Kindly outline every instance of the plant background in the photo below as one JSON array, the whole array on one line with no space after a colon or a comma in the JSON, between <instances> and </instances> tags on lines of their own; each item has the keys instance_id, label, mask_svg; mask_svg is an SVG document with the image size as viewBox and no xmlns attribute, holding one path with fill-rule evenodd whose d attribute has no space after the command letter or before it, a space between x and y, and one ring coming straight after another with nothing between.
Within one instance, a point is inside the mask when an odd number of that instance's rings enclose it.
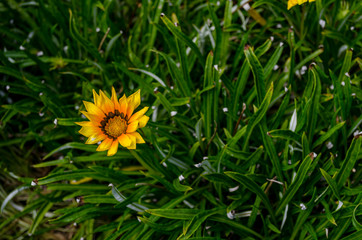
<instances>
[{"instance_id":1,"label":"plant background","mask_svg":"<svg viewBox=\"0 0 362 240\"><path fill-rule=\"evenodd\" d=\"M324 239L362 239L361 136L361 10L361 1L319 0L286 10L287 1L250 0L248 9L245 1L126 1L107 0L57 1L45 0L29 1L1 0L0 5L0 77L1 127L0 196L1 202L0 239ZM92 101L92 89L101 89L109 93L113 85L119 95L141 89L142 106L149 106L150 123L141 132L147 142L133 151L120 148L115 156L107 157L105 152L95 152L96 145L86 145L74 122L81 120L82 100Z\"/></svg>"}]
</instances>

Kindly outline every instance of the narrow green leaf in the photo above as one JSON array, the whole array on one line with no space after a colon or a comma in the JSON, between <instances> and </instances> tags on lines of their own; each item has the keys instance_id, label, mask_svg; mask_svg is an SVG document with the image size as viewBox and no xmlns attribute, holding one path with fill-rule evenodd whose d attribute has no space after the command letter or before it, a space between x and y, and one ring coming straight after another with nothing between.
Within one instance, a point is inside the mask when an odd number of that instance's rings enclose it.
<instances>
[{"instance_id":1,"label":"narrow green leaf","mask_svg":"<svg viewBox=\"0 0 362 240\"><path fill-rule=\"evenodd\" d=\"M201 65L204 66L205 64L204 59L199 49L194 42L190 39L179 29L163 14L161 12L161 18L164 23L169 30L179 39L182 41L192 49L197 56L198 59Z\"/></svg>"},{"instance_id":2,"label":"narrow green leaf","mask_svg":"<svg viewBox=\"0 0 362 240\"><path fill-rule=\"evenodd\" d=\"M236 132L236 134L229 140L228 144L230 147L234 147L236 143L240 140L240 138L244 136L246 132L247 126L247 125L245 126Z\"/></svg>"},{"instance_id":3,"label":"narrow green leaf","mask_svg":"<svg viewBox=\"0 0 362 240\"><path fill-rule=\"evenodd\" d=\"M153 229L154 229L161 232L170 232L176 229L176 228L180 228L182 225L182 221L171 221L165 224L155 223L149 220L148 218L144 217L138 217L139 220L149 226Z\"/></svg>"},{"instance_id":4,"label":"narrow green leaf","mask_svg":"<svg viewBox=\"0 0 362 240\"><path fill-rule=\"evenodd\" d=\"M246 163L241 167L245 169L246 169L250 167L251 166L255 165L258 161L259 159L260 161L261 156L264 151L264 147L262 146L261 146L255 151L254 151L246 161Z\"/></svg>"},{"instance_id":5,"label":"narrow green leaf","mask_svg":"<svg viewBox=\"0 0 362 240\"><path fill-rule=\"evenodd\" d=\"M173 186L177 191L184 192L192 190L193 189L189 186L181 184L178 178L177 178L173 180Z\"/></svg>"},{"instance_id":6,"label":"narrow green leaf","mask_svg":"<svg viewBox=\"0 0 362 240\"><path fill-rule=\"evenodd\" d=\"M212 5L209 1L207 5L208 7L208 9L210 16L215 28L215 32L216 38L215 43L214 54L215 56L212 63L214 65L218 65L220 60L221 54L224 47L228 47L222 45L223 41L222 34L222 30L220 24L219 18L218 18Z\"/></svg>"},{"instance_id":7,"label":"narrow green leaf","mask_svg":"<svg viewBox=\"0 0 362 240\"><path fill-rule=\"evenodd\" d=\"M274 225L268 221L267 220L267 225L269 229L270 229L274 232L278 234L281 234L280 230Z\"/></svg>"},{"instance_id":8,"label":"narrow green leaf","mask_svg":"<svg viewBox=\"0 0 362 240\"><path fill-rule=\"evenodd\" d=\"M119 202L111 195L99 195L101 194L96 195L92 194L93 195L88 195L83 197L83 201L84 203L101 204L110 204L115 205Z\"/></svg>"},{"instance_id":9,"label":"narrow green leaf","mask_svg":"<svg viewBox=\"0 0 362 240\"><path fill-rule=\"evenodd\" d=\"M234 148L227 146L225 149L225 153L232 157L243 160L247 160L250 156L250 153L234 149Z\"/></svg>"},{"instance_id":10,"label":"narrow green leaf","mask_svg":"<svg viewBox=\"0 0 362 240\"><path fill-rule=\"evenodd\" d=\"M339 84L339 86L344 86L342 90L343 94L344 95L340 97L345 101L343 101L343 105L339 106L342 108L342 114L343 120L346 120L350 113L352 98L350 90L350 86L351 86L349 77L346 76L346 72L348 74L350 67L351 69L352 57L352 50L348 49L344 58L342 68L340 72L339 73L338 80L337 84Z\"/></svg>"},{"instance_id":11,"label":"narrow green leaf","mask_svg":"<svg viewBox=\"0 0 362 240\"><path fill-rule=\"evenodd\" d=\"M252 132L255 127L264 117L265 116L270 104L273 93L273 87L274 87L273 83L272 83L268 91L260 105L259 109L253 114L249 121L248 126L247 124L246 135L243 150L244 151L246 151L248 147L250 137L251 137Z\"/></svg>"},{"instance_id":12,"label":"narrow green leaf","mask_svg":"<svg viewBox=\"0 0 362 240\"><path fill-rule=\"evenodd\" d=\"M102 175L104 174L97 173L91 170L87 169L78 169L80 170L67 171L51 174L45 177L41 178L38 179L38 185L43 185L58 181L67 180L76 180L88 177L91 178L110 182L114 181L115 182L119 182L119 180Z\"/></svg>"},{"instance_id":13,"label":"narrow green leaf","mask_svg":"<svg viewBox=\"0 0 362 240\"><path fill-rule=\"evenodd\" d=\"M28 231L29 234L34 234L34 233L39 225L43 219L45 215L50 209L53 205L54 203L51 202L47 202L43 204L37 212L36 216L31 225Z\"/></svg>"},{"instance_id":14,"label":"narrow green leaf","mask_svg":"<svg viewBox=\"0 0 362 240\"><path fill-rule=\"evenodd\" d=\"M168 69L169 72L174 83L180 91L183 97L189 97L191 94L191 92L188 86L185 81L181 72L177 66L173 59L164 53L159 51L153 50L152 51L160 55L165 59Z\"/></svg>"},{"instance_id":15,"label":"narrow green leaf","mask_svg":"<svg viewBox=\"0 0 362 240\"><path fill-rule=\"evenodd\" d=\"M186 105L190 103L190 98L186 98L188 97L184 98L170 98L169 101L171 104L171 106L175 107L176 106L182 106Z\"/></svg>"},{"instance_id":16,"label":"narrow green leaf","mask_svg":"<svg viewBox=\"0 0 362 240\"><path fill-rule=\"evenodd\" d=\"M269 199L261 189L252 179L245 175L239 174L241 173L231 172L225 172L225 174L242 184L245 187L256 194L257 196L261 198L262 201L266 207L270 214L274 223L276 223L274 216L274 212L269 200Z\"/></svg>"},{"instance_id":17,"label":"narrow green leaf","mask_svg":"<svg viewBox=\"0 0 362 240\"><path fill-rule=\"evenodd\" d=\"M360 126L362 122L362 115L360 115L360 117L355 121L354 122L352 125L352 126L348 132L347 136L350 137L358 128ZM360 98L358 99L362 99L362 97Z\"/></svg>"},{"instance_id":18,"label":"narrow green leaf","mask_svg":"<svg viewBox=\"0 0 362 240\"><path fill-rule=\"evenodd\" d=\"M123 64L117 62L113 62L113 65L118 69L128 76L131 80L136 82L138 85L142 86L142 90L146 91L147 93L152 94L154 93L153 89L150 84L147 83L144 79L140 77L136 74L132 72L126 67L122 65Z\"/></svg>"},{"instance_id":19,"label":"narrow green leaf","mask_svg":"<svg viewBox=\"0 0 362 240\"><path fill-rule=\"evenodd\" d=\"M56 160L44 162L45 163L41 163L34 165L33 166L33 167L38 168L43 167L54 166L58 165L65 164L69 163L71 161L67 158L63 158L63 159Z\"/></svg>"},{"instance_id":20,"label":"narrow green leaf","mask_svg":"<svg viewBox=\"0 0 362 240\"><path fill-rule=\"evenodd\" d=\"M251 47L250 48L249 46L244 49L244 53L252 71L254 76L254 82L256 87L257 95L258 105L261 105L263 99L264 99L266 91L265 87L264 76L264 71L258 59L254 53Z\"/></svg>"},{"instance_id":21,"label":"narrow green leaf","mask_svg":"<svg viewBox=\"0 0 362 240\"><path fill-rule=\"evenodd\" d=\"M306 64L314 59L323 53L324 51L323 49L319 49L315 51L310 54L306 55L306 57L301 60L295 67L294 69L295 71L300 69L302 66L306 65Z\"/></svg>"},{"instance_id":22,"label":"narrow green leaf","mask_svg":"<svg viewBox=\"0 0 362 240\"><path fill-rule=\"evenodd\" d=\"M175 109L167 99L164 95L159 92L156 95L156 96L160 101L166 110L170 113L175 110Z\"/></svg>"},{"instance_id":23,"label":"narrow green leaf","mask_svg":"<svg viewBox=\"0 0 362 240\"><path fill-rule=\"evenodd\" d=\"M146 176L149 177L150 177L156 180L160 183L169 191L175 194L179 194L178 190L175 189L174 184L170 182L158 174L147 173Z\"/></svg>"},{"instance_id":24,"label":"narrow green leaf","mask_svg":"<svg viewBox=\"0 0 362 240\"><path fill-rule=\"evenodd\" d=\"M12 222L16 219L21 217L27 214L28 214L33 211L40 207L44 202L44 199L38 199L28 204L22 211L12 215L12 216L3 221L0 225L0 229L2 229L7 225Z\"/></svg>"},{"instance_id":25,"label":"narrow green leaf","mask_svg":"<svg viewBox=\"0 0 362 240\"><path fill-rule=\"evenodd\" d=\"M324 134L314 142L312 149L313 147L313 149L318 146L324 142L330 137L338 130L342 127L344 126L345 122L342 122L338 124L333 127L327 132Z\"/></svg>"},{"instance_id":26,"label":"narrow green leaf","mask_svg":"<svg viewBox=\"0 0 362 240\"><path fill-rule=\"evenodd\" d=\"M72 191L80 191L78 190L87 191L106 191L110 189L106 185L92 184L49 184L48 186L47 184L47 189L52 190Z\"/></svg>"},{"instance_id":27,"label":"narrow green leaf","mask_svg":"<svg viewBox=\"0 0 362 240\"><path fill-rule=\"evenodd\" d=\"M334 228L334 229L331 234L332 235L331 240L339 240L344 233L346 232L349 227L349 226L351 223L351 219L349 218L345 219L343 219L338 225L338 227Z\"/></svg>"},{"instance_id":28,"label":"narrow green leaf","mask_svg":"<svg viewBox=\"0 0 362 240\"><path fill-rule=\"evenodd\" d=\"M265 148L266 151L271 161L276 174L279 181L283 181L283 176L282 169L280 163L280 161L275 148L274 144L272 140L267 134L268 130L266 124L266 120L265 117L262 121L261 125L259 125L260 133L262 137Z\"/></svg>"},{"instance_id":29,"label":"narrow green leaf","mask_svg":"<svg viewBox=\"0 0 362 240\"><path fill-rule=\"evenodd\" d=\"M249 228L234 220L227 219L226 217L216 216L212 216L208 219L221 223L226 224L234 228L235 231L240 231L240 232L245 234L246 233L251 234L260 239L264 239L264 237L258 233Z\"/></svg>"},{"instance_id":30,"label":"narrow green leaf","mask_svg":"<svg viewBox=\"0 0 362 240\"><path fill-rule=\"evenodd\" d=\"M273 138L279 138L287 140L291 140L299 144L301 143L301 136L298 134L290 130L286 130L278 129L276 130L272 130L268 132L268 135L272 137Z\"/></svg>"},{"instance_id":31,"label":"narrow green leaf","mask_svg":"<svg viewBox=\"0 0 362 240\"><path fill-rule=\"evenodd\" d=\"M358 157L360 150L362 139L362 137L355 137L352 142L340 169L336 177L337 187L341 189L345 182L350 175L353 168L358 158Z\"/></svg>"},{"instance_id":32,"label":"narrow green leaf","mask_svg":"<svg viewBox=\"0 0 362 240\"><path fill-rule=\"evenodd\" d=\"M311 143L313 139L314 135L314 132L317 121L317 117L319 113L319 101L321 93L321 87L320 80L318 74L315 69L316 68L312 68L309 73L311 76L313 80L313 90L311 100L311 104L309 109L307 113L307 126L308 132L307 130L308 135L308 139L309 143Z\"/></svg>"},{"instance_id":33,"label":"narrow green leaf","mask_svg":"<svg viewBox=\"0 0 362 240\"><path fill-rule=\"evenodd\" d=\"M322 200L321 202L324 207L326 216L329 222L335 225L336 227L337 225L337 224L335 220L335 219L330 211L329 206L325 200Z\"/></svg>"},{"instance_id":34,"label":"narrow green leaf","mask_svg":"<svg viewBox=\"0 0 362 240\"><path fill-rule=\"evenodd\" d=\"M184 81L183 82L184 88L186 89L188 96L191 94L190 89L192 85L191 80L189 66L189 62L187 57L185 44L176 37L175 41L176 43L178 57L180 64L183 76ZM172 17L176 24L175 23L175 27L181 31L181 28L179 24L178 23L177 17L178 16L174 15Z\"/></svg>"},{"instance_id":35,"label":"narrow green leaf","mask_svg":"<svg viewBox=\"0 0 362 240\"><path fill-rule=\"evenodd\" d=\"M360 204L356 204L358 205L354 208L352 216L352 223L357 231L361 231L362 229L362 224L358 222L357 218L356 217L356 213L358 209L359 206L362 205L362 203L358 203Z\"/></svg>"},{"instance_id":36,"label":"narrow green leaf","mask_svg":"<svg viewBox=\"0 0 362 240\"><path fill-rule=\"evenodd\" d=\"M208 141L211 137L212 123L212 112L213 102L212 98L213 96L213 92L211 91L207 91L203 96L203 103L202 101L203 106L204 122L205 136ZM213 85L213 54L214 53L210 52L207 58L207 61L205 67L205 71L203 87L207 88Z\"/></svg>"},{"instance_id":37,"label":"narrow green leaf","mask_svg":"<svg viewBox=\"0 0 362 240\"><path fill-rule=\"evenodd\" d=\"M155 5L153 11L151 12L154 12L152 21L150 22L154 23L151 25L152 30L150 31L151 33L150 37L149 37L147 42L148 46L148 49L150 49L154 48L154 46L157 36L157 27L160 17L159 17L161 13L165 2L164 0L161 0L157 2L157 5ZM142 2L142 7L145 8L145 13L143 13L144 23L148 22L147 18L152 17L147 14L147 11L148 5L146 2ZM150 52L148 52L146 56L146 58L145 63L148 64L150 59Z\"/></svg>"},{"instance_id":38,"label":"narrow green leaf","mask_svg":"<svg viewBox=\"0 0 362 240\"><path fill-rule=\"evenodd\" d=\"M201 176L211 182L222 183L229 187L235 187L235 185L225 174L219 173L211 173L209 174L205 174Z\"/></svg>"},{"instance_id":39,"label":"narrow green leaf","mask_svg":"<svg viewBox=\"0 0 362 240\"><path fill-rule=\"evenodd\" d=\"M289 29L288 34L288 38L287 38L290 49L290 61L288 77L288 85L291 86L292 90L295 91L296 91L296 86L294 78L295 72L295 53L296 49L295 44L295 38L294 31L293 29Z\"/></svg>"},{"instance_id":40,"label":"narrow green leaf","mask_svg":"<svg viewBox=\"0 0 362 240\"><path fill-rule=\"evenodd\" d=\"M1 205L1 211L0 211L2 214L6 206L12 199L13 198L19 193L25 190L30 188L30 186L21 186L17 188L7 195L5 199L3 201Z\"/></svg>"},{"instance_id":41,"label":"narrow green leaf","mask_svg":"<svg viewBox=\"0 0 362 240\"><path fill-rule=\"evenodd\" d=\"M295 162L296 163L286 165L282 165L282 169L283 171L287 171L291 169L293 169L299 165L300 161L299 161Z\"/></svg>"},{"instance_id":42,"label":"narrow green leaf","mask_svg":"<svg viewBox=\"0 0 362 240\"><path fill-rule=\"evenodd\" d=\"M295 178L291 185L288 188L282 198L276 211L276 215L278 215L292 199L302 184L306 176L313 159L312 157L308 155L303 161L300 166L298 170ZM320 156L321 155L317 156L320 157Z\"/></svg>"},{"instance_id":43,"label":"narrow green leaf","mask_svg":"<svg viewBox=\"0 0 362 240\"><path fill-rule=\"evenodd\" d=\"M305 132L303 132L302 136L302 140L303 154L303 158L305 158L311 151L310 152L309 142L307 136Z\"/></svg>"},{"instance_id":44,"label":"narrow green leaf","mask_svg":"<svg viewBox=\"0 0 362 240\"><path fill-rule=\"evenodd\" d=\"M111 183L112 190L112 194L117 201L121 203L125 201L126 201L126 197L121 194L116 187L112 184ZM131 204L127 204L127 207L137 212L142 212L148 209L148 208L140 204L136 203L129 203Z\"/></svg>"},{"instance_id":45,"label":"narrow green leaf","mask_svg":"<svg viewBox=\"0 0 362 240\"><path fill-rule=\"evenodd\" d=\"M235 88L235 93L233 101L233 113L236 115L239 109L242 104L240 104L240 97L243 93L250 73L250 66L246 60L245 60L243 64L240 69L237 80L236 81L234 86Z\"/></svg>"},{"instance_id":46,"label":"narrow green leaf","mask_svg":"<svg viewBox=\"0 0 362 240\"><path fill-rule=\"evenodd\" d=\"M85 39L80 35L78 30L76 27L76 22L74 18L73 17L72 11L69 11L69 17L70 15L69 23L69 27L71 36L83 46L91 55L101 63L104 63L104 59L103 59L95 46Z\"/></svg>"},{"instance_id":47,"label":"narrow green leaf","mask_svg":"<svg viewBox=\"0 0 362 240\"><path fill-rule=\"evenodd\" d=\"M324 170L321 167L320 170L323 176L326 180L335 196L336 196L338 200L341 200L340 195L338 190L337 185L334 179L332 179L328 173Z\"/></svg>"},{"instance_id":48,"label":"narrow green leaf","mask_svg":"<svg viewBox=\"0 0 362 240\"><path fill-rule=\"evenodd\" d=\"M194 232L196 232L203 222L209 217L218 213L226 212L225 211L225 209L216 208L218 209L214 209L201 212L194 216L191 221L187 226L187 228L183 231L186 232L186 233L180 236L179 239L181 240L185 240L190 238Z\"/></svg>"},{"instance_id":49,"label":"narrow green leaf","mask_svg":"<svg viewBox=\"0 0 362 240\"><path fill-rule=\"evenodd\" d=\"M250 214L250 218L249 216L247 225L248 227L252 227L254 224L256 220L258 213L260 213L260 205L262 200L261 199L259 196L257 196L253 204L251 213ZM265 190L265 189L268 184L268 181L261 186L261 188L264 192Z\"/></svg>"},{"instance_id":50,"label":"narrow green leaf","mask_svg":"<svg viewBox=\"0 0 362 240\"><path fill-rule=\"evenodd\" d=\"M176 209L178 210L172 209L149 209L145 211L152 215L153 215L165 218L174 219L186 220L190 220L196 215L202 212L203 212L203 210L193 209Z\"/></svg>"},{"instance_id":51,"label":"narrow green leaf","mask_svg":"<svg viewBox=\"0 0 362 240\"><path fill-rule=\"evenodd\" d=\"M80 122L85 120L81 118L57 118L57 124L61 126L78 126L78 125L74 123L76 122Z\"/></svg>"},{"instance_id":52,"label":"narrow green leaf","mask_svg":"<svg viewBox=\"0 0 362 240\"><path fill-rule=\"evenodd\" d=\"M55 219L51 219L51 223L71 223L75 221L80 222L80 220L77 220L85 216L87 218L91 217L90 218L101 215L118 215L121 213L121 209L116 209L112 206L100 206L96 208L92 204L88 204L83 206L75 208L64 208L61 210L65 210L65 214Z\"/></svg>"},{"instance_id":53,"label":"narrow green leaf","mask_svg":"<svg viewBox=\"0 0 362 240\"><path fill-rule=\"evenodd\" d=\"M342 240L358 240L362 239L362 230L358 230L360 231L357 231L341 239Z\"/></svg>"},{"instance_id":54,"label":"narrow green leaf","mask_svg":"<svg viewBox=\"0 0 362 240\"><path fill-rule=\"evenodd\" d=\"M87 145L82 143L74 142L69 142L71 143L67 143L55 149L45 156L43 159L44 160L48 158L56 153L57 153L66 149L76 149L91 152L96 152L96 150L97 146L93 145Z\"/></svg>"},{"instance_id":55,"label":"narrow green leaf","mask_svg":"<svg viewBox=\"0 0 362 240\"><path fill-rule=\"evenodd\" d=\"M141 72L151 77L157 81L162 87L166 88L167 86L162 79L153 73L149 71L143 69L135 68L129 68L129 70L131 70Z\"/></svg>"},{"instance_id":56,"label":"narrow green leaf","mask_svg":"<svg viewBox=\"0 0 362 240\"><path fill-rule=\"evenodd\" d=\"M257 58L259 58L263 55L271 48L272 44L272 42L270 38L268 38L264 43L255 50L255 54Z\"/></svg>"},{"instance_id":57,"label":"narrow green leaf","mask_svg":"<svg viewBox=\"0 0 362 240\"><path fill-rule=\"evenodd\" d=\"M264 76L267 77L272 71L274 67L277 63L281 56L284 47L281 45L279 45L275 50L273 54L268 61L264 68Z\"/></svg>"}]
</instances>

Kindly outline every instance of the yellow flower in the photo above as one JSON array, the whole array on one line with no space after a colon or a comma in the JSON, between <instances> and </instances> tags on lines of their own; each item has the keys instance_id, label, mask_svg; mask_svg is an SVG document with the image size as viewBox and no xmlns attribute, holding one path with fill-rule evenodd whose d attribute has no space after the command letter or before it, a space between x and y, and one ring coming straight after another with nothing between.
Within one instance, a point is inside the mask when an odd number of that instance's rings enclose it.
<instances>
[{"instance_id":1,"label":"yellow flower","mask_svg":"<svg viewBox=\"0 0 362 240\"><path fill-rule=\"evenodd\" d=\"M79 122L75 123L82 126L81 130L78 132L88 138L85 144L94 144L100 141L102 141L96 150L99 151L104 151L108 150L107 156L112 156L118 151L118 143L129 149L136 149L136 143L145 143L141 135L136 130L145 126L150 118L145 114L149 107L145 107L134 114L134 110L140 105L140 90L139 90L127 98L125 94L118 101L115 90L112 86L112 95L110 100L100 89L99 96L94 89L93 92L94 103L83 101L87 111L81 111L90 121Z\"/></svg>"},{"instance_id":2,"label":"yellow flower","mask_svg":"<svg viewBox=\"0 0 362 240\"><path fill-rule=\"evenodd\" d=\"M288 0L288 10L294 6L298 4L300 5L306 2L313 2L316 0Z\"/></svg>"}]
</instances>

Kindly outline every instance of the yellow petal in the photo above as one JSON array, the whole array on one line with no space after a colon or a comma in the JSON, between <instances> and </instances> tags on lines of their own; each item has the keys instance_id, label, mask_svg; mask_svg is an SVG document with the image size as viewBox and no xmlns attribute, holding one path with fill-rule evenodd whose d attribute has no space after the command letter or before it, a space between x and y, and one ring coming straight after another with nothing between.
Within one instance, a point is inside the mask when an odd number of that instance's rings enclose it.
<instances>
[{"instance_id":1,"label":"yellow petal","mask_svg":"<svg viewBox=\"0 0 362 240\"><path fill-rule=\"evenodd\" d=\"M140 96L140 90L138 90L138 91L134 93L130 96L127 99L128 104L127 115L128 117L132 117L131 116L133 112L140 104L141 99Z\"/></svg>"},{"instance_id":2,"label":"yellow petal","mask_svg":"<svg viewBox=\"0 0 362 240\"><path fill-rule=\"evenodd\" d=\"M130 133L127 135L131 135L135 137L136 137L136 143L143 144L141 143L145 143L145 142L141 135L137 132L132 132L134 133Z\"/></svg>"},{"instance_id":3,"label":"yellow petal","mask_svg":"<svg viewBox=\"0 0 362 240\"><path fill-rule=\"evenodd\" d=\"M146 127L147 121L148 123L149 117L144 115L142 117L138 119L138 124L139 122L138 128L143 128L145 125Z\"/></svg>"},{"instance_id":4,"label":"yellow petal","mask_svg":"<svg viewBox=\"0 0 362 240\"><path fill-rule=\"evenodd\" d=\"M131 142L130 146L126 147L129 149L136 149L136 137L130 134L127 134L131 141Z\"/></svg>"},{"instance_id":5,"label":"yellow petal","mask_svg":"<svg viewBox=\"0 0 362 240\"><path fill-rule=\"evenodd\" d=\"M125 94L122 96L123 97L119 99L120 109L120 113L123 113L125 117L127 114L127 109L128 107L127 98Z\"/></svg>"},{"instance_id":6,"label":"yellow petal","mask_svg":"<svg viewBox=\"0 0 362 240\"><path fill-rule=\"evenodd\" d=\"M113 156L115 153L116 155L116 153L118 149L118 141L116 140L114 141L113 142L110 148L107 153L107 156Z\"/></svg>"},{"instance_id":7,"label":"yellow petal","mask_svg":"<svg viewBox=\"0 0 362 240\"><path fill-rule=\"evenodd\" d=\"M92 114L97 115L103 118L104 116L105 118L104 112L98 107L94 104L90 102L84 101L83 102L84 104L88 113Z\"/></svg>"},{"instance_id":8,"label":"yellow petal","mask_svg":"<svg viewBox=\"0 0 362 240\"><path fill-rule=\"evenodd\" d=\"M84 127L91 127L95 125L90 121L84 121L82 122L75 122L76 124Z\"/></svg>"},{"instance_id":9,"label":"yellow petal","mask_svg":"<svg viewBox=\"0 0 362 240\"><path fill-rule=\"evenodd\" d=\"M288 3L288 10L297 4L299 2L296 0L289 0Z\"/></svg>"},{"instance_id":10,"label":"yellow petal","mask_svg":"<svg viewBox=\"0 0 362 240\"><path fill-rule=\"evenodd\" d=\"M127 114L125 114L129 117L127 118L131 117L132 113L133 113L134 109L133 105L128 102Z\"/></svg>"},{"instance_id":11,"label":"yellow petal","mask_svg":"<svg viewBox=\"0 0 362 240\"><path fill-rule=\"evenodd\" d=\"M122 134L119 138L118 136L118 141L123 147L127 147L130 146L132 142L131 141L131 140L127 134Z\"/></svg>"},{"instance_id":12,"label":"yellow petal","mask_svg":"<svg viewBox=\"0 0 362 240\"><path fill-rule=\"evenodd\" d=\"M115 110L121 111L120 110L120 105L118 101L116 92L113 86L112 88L112 95L111 99L114 105Z\"/></svg>"},{"instance_id":13,"label":"yellow petal","mask_svg":"<svg viewBox=\"0 0 362 240\"><path fill-rule=\"evenodd\" d=\"M138 127L139 122L138 121L135 121L131 122L127 127L127 131L125 132L129 133L134 132L138 129Z\"/></svg>"},{"instance_id":14,"label":"yellow petal","mask_svg":"<svg viewBox=\"0 0 362 240\"><path fill-rule=\"evenodd\" d=\"M94 144L105 139L106 138L108 137L104 134L98 134L90 136L86 142L84 143L87 144Z\"/></svg>"},{"instance_id":15,"label":"yellow petal","mask_svg":"<svg viewBox=\"0 0 362 240\"><path fill-rule=\"evenodd\" d=\"M85 137L89 137L93 135L99 134L100 131L96 128L98 127L82 127L79 131L79 133L85 136Z\"/></svg>"},{"instance_id":16,"label":"yellow petal","mask_svg":"<svg viewBox=\"0 0 362 240\"><path fill-rule=\"evenodd\" d=\"M93 97L95 105L99 107L100 105L100 97L93 88Z\"/></svg>"},{"instance_id":17,"label":"yellow petal","mask_svg":"<svg viewBox=\"0 0 362 240\"><path fill-rule=\"evenodd\" d=\"M97 126L102 121L103 117L93 114L87 113L89 112L81 111L81 113L89 119L93 124L93 125Z\"/></svg>"},{"instance_id":18,"label":"yellow petal","mask_svg":"<svg viewBox=\"0 0 362 240\"><path fill-rule=\"evenodd\" d=\"M129 120L129 122L132 122L139 119L140 118L146 113L149 108L150 107L144 107L144 108L132 115L132 116Z\"/></svg>"},{"instance_id":19,"label":"yellow petal","mask_svg":"<svg viewBox=\"0 0 362 240\"><path fill-rule=\"evenodd\" d=\"M107 115L110 112L114 113L114 103L103 93L104 92L100 90L100 95L102 99L102 104L101 108Z\"/></svg>"},{"instance_id":20,"label":"yellow petal","mask_svg":"<svg viewBox=\"0 0 362 240\"><path fill-rule=\"evenodd\" d=\"M113 140L114 139L106 138L98 147L96 150L97 151L103 151L107 150L111 147Z\"/></svg>"},{"instance_id":21,"label":"yellow petal","mask_svg":"<svg viewBox=\"0 0 362 240\"><path fill-rule=\"evenodd\" d=\"M140 93L140 89L138 90L134 93L128 97L129 102L132 102L130 103L134 106L135 110L140 104L141 100Z\"/></svg>"}]
</instances>

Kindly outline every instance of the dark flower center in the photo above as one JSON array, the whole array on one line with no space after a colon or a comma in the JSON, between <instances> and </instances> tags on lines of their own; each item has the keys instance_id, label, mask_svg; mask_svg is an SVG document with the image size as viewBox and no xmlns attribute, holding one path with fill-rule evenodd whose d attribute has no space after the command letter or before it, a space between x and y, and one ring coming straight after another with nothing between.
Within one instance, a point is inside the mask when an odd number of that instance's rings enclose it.
<instances>
[{"instance_id":1,"label":"dark flower center","mask_svg":"<svg viewBox=\"0 0 362 240\"><path fill-rule=\"evenodd\" d=\"M99 126L103 132L104 133L110 138L116 139L123 134L126 133L127 128L128 124L127 119L125 118L123 113L121 113L117 110L114 111L116 112L109 112L104 118L102 122L101 120L101 126Z\"/></svg>"}]
</instances>

